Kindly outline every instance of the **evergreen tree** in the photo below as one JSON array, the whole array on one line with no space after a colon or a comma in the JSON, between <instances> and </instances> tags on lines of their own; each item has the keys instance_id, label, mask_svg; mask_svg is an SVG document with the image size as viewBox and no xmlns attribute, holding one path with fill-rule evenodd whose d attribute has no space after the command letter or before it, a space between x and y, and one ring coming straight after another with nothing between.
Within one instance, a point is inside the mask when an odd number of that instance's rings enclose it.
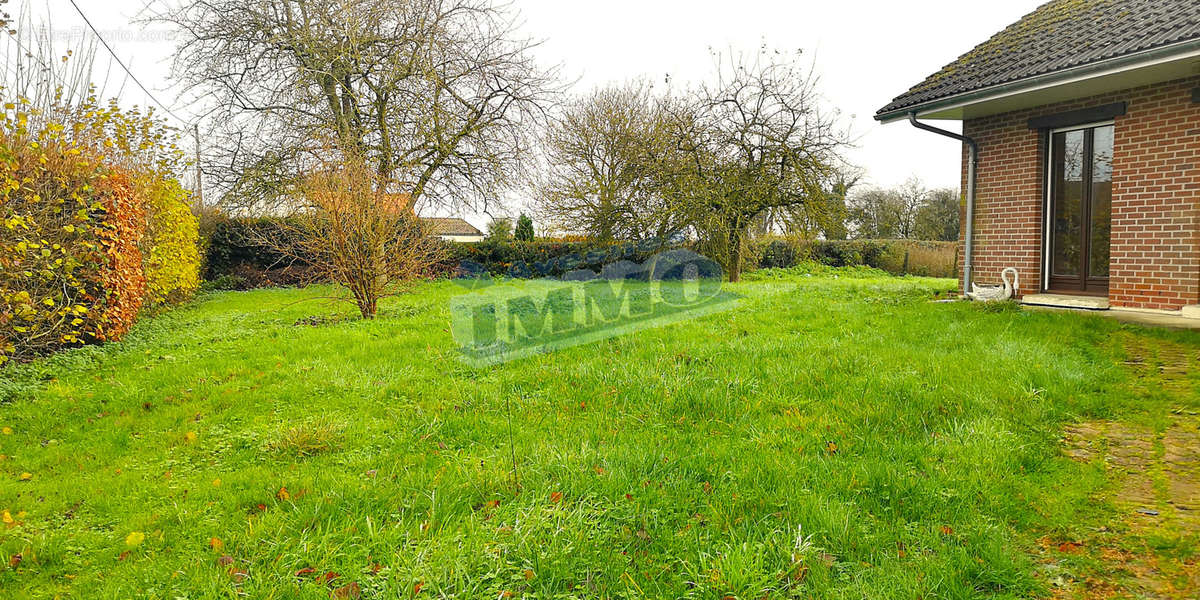
<instances>
[{"instance_id":1,"label":"evergreen tree","mask_svg":"<svg viewBox=\"0 0 1200 600\"><path fill-rule=\"evenodd\" d=\"M514 236L517 241L525 241L523 242L533 241L535 235L533 225L532 219L522 212L517 220Z\"/></svg>"}]
</instances>

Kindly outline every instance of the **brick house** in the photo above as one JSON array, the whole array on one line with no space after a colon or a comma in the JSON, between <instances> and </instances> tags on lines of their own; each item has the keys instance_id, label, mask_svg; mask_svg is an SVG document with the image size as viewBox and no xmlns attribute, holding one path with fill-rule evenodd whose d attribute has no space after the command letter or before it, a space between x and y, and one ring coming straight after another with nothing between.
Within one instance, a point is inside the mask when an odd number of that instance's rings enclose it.
<instances>
[{"instance_id":1,"label":"brick house","mask_svg":"<svg viewBox=\"0 0 1200 600\"><path fill-rule=\"evenodd\" d=\"M1178 311L1187 316L1200 316L1200 124L1200 2L1177 0L1052 0L967 53L877 111L876 119L884 123L905 120L917 127L963 140L964 221L960 257L963 285L999 283L1002 269L1015 266L1021 276L1017 292L1028 303L1095 308ZM962 135L931 126L922 120L961 120Z\"/></svg>"}]
</instances>

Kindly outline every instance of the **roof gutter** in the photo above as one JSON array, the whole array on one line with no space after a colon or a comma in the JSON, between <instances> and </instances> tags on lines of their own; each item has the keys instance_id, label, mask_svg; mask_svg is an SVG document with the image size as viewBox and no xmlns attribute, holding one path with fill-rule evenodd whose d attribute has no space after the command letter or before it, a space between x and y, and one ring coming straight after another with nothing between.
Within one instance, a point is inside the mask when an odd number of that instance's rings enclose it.
<instances>
[{"instance_id":1,"label":"roof gutter","mask_svg":"<svg viewBox=\"0 0 1200 600\"><path fill-rule=\"evenodd\" d=\"M963 278L962 283L964 297L972 288L973 252L973 224L975 208L976 182L976 173L978 161L978 144L974 139L926 124L918 121L916 112L908 112L908 118L913 127L958 140L967 145L969 149L967 182L965 226L964 237L964 255Z\"/></svg>"},{"instance_id":2,"label":"roof gutter","mask_svg":"<svg viewBox=\"0 0 1200 600\"><path fill-rule=\"evenodd\" d=\"M1192 39L1149 50L1058 71L1051 72L930 101L877 114L873 117L884 124L906 118L911 113L924 113L956 105L1010 95L1033 88L1049 87L1056 83L1105 71L1121 71L1141 63L1154 62L1177 55L1200 50L1200 39Z\"/></svg>"}]
</instances>

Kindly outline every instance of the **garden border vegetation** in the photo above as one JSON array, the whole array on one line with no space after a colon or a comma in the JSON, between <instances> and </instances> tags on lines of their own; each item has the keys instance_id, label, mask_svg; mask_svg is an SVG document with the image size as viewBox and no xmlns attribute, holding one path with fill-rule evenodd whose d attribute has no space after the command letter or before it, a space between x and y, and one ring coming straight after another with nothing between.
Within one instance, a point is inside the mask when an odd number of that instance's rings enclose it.
<instances>
[{"instance_id":1,"label":"garden border vegetation","mask_svg":"<svg viewBox=\"0 0 1200 600\"><path fill-rule=\"evenodd\" d=\"M149 114L119 108L116 104L101 106L93 96L74 106L35 107L23 100L6 104L0 130L0 365L14 359L25 360L66 347L119 339L129 330L144 309L187 299L199 286L200 254L197 221L189 206L189 194L173 176L183 160L169 128Z\"/></svg>"},{"instance_id":2,"label":"garden border vegetation","mask_svg":"<svg viewBox=\"0 0 1200 600\"><path fill-rule=\"evenodd\" d=\"M749 242L745 259L747 268L788 268L811 262L833 267L869 266L893 274L938 277L954 277L958 254L956 242L901 240L813 240L795 236L764 236ZM573 269L599 266L615 257L639 262L668 247L686 247L694 250L689 243L664 244L660 243L582 240L542 239L530 241L490 239L470 244L447 242L446 258L433 273L452 277L462 263L469 262L492 275L518 278L559 277ZM214 223L208 243L205 277L213 287L228 289L301 286L311 280L311 267L295 252L282 252L278 244L268 245L259 241L289 229L283 218L254 218L250 219L222 219Z\"/></svg>"}]
</instances>

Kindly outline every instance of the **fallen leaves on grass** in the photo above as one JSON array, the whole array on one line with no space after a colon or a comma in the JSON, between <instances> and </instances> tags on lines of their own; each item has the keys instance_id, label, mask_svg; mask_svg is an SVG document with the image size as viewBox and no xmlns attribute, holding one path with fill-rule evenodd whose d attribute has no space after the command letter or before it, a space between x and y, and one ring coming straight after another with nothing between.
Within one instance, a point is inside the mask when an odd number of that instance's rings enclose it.
<instances>
[{"instance_id":1,"label":"fallen leaves on grass","mask_svg":"<svg viewBox=\"0 0 1200 600\"><path fill-rule=\"evenodd\" d=\"M490 510L498 508L501 505L500 500L494 499L481 504L474 505L475 510L481 510L486 509Z\"/></svg>"},{"instance_id":2,"label":"fallen leaves on grass","mask_svg":"<svg viewBox=\"0 0 1200 600\"><path fill-rule=\"evenodd\" d=\"M550 501L553 503L558 503L562 500L563 496L562 492L554 492L550 494Z\"/></svg>"},{"instance_id":3,"label":"fallen leaves on grass","mask_svg":"<svg viewBox=\"0 0 1200 600\"><path fill-rule=\"evenodd\" d=\"M144 533L137 531L132 531L125 539L125 544L131 547L135 547L139 545L144 541L145 537Z\"/></svg>"},{"instance_id":4,"label":"fallen leaves on grass","mask_svg":"<svg viewBox=\"0 0 1200 600\"><path fill-rule=\"evenodd\" d=\"M357 582L351 582L349 585L336 588L332 591L332 597L336 599L351 598L359 598L361 595L361 590Z\"/></svg>"}]
</instances>

